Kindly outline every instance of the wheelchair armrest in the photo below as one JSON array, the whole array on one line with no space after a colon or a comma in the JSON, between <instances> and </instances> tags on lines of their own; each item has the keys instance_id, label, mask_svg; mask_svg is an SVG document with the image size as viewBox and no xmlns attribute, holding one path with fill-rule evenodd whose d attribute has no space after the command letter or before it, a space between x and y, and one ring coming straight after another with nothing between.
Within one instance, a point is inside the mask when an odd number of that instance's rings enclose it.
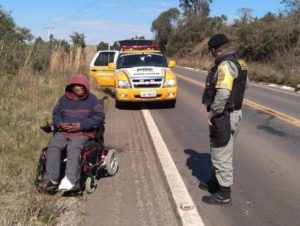
<instances>
[{"instance_id":1,"label":"wheelchair armrest","mask_svg":"<svg viewBox=\"0 0 300 226\"><path fill-rule=\"evenodd\" d=\"M99 124L92 127L91 130L97 132L97 131L102 129L103 127L104 129L104 122L101 124Z\"/></svg>"},{"instance_id":2,"label":"wheelchair armrest","mask_svg":"<svg viewBox=\"0 0 300 226\"><path fill-rule=\"evenodd\" d=\"M95 138L96 140L100 140L103 136L105 130L104 123L100 124L97 125L92 127L92 129L95 133Z\"/></svg>"},{"instance_id":3,"label":"wheelchair armrest","mask_svg":"<svg viewBox=\"0 0 300 226\"><path fill-rule=\"evenodd\" d=\"M55 132L57 130L52 122L51 124L47 122L46 124L40 127L44 132L48 133Z\"/></svg>"}]
</instances>

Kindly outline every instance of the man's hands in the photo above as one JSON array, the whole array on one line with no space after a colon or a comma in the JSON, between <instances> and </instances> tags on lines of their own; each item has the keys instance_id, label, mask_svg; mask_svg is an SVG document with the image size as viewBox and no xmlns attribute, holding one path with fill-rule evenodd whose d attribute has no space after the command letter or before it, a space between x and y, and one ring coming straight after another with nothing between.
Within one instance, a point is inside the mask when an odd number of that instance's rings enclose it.
<instances>
[{"instance_id":1,"label":"man's hands","mask_svg":"<svg viewBox=\"0 0 300 226\"><path fill-rule=\"evenodd\" d=\"M68 132L71 133L79 132L80 130L80 123L70 123L62 122L61 124L60 122L59 128L63 130L62 131Z\"/></svg>"},{"instance_id":2,"label":"man's hands","mask_svg":"<svg viewBox=\"0 0 300 226\"><path fill-rule=\"evenodd\" d=\"M63 131L68 131L69 130L71 126L70 127L70 123L63 122L59 124L59 129L61 129Z\"/></svg>"},{"instance_id":3,"label":"man's hands","mask_svg":"<svg viewBox=\"0 0 300 226\"><path fill-rule=\"evenodd\" d=\"M81 131L80 130L80 123L73 123L72 122L71 127L67 132L73 132L73 133Z\"/></svg>"}]
</instances>

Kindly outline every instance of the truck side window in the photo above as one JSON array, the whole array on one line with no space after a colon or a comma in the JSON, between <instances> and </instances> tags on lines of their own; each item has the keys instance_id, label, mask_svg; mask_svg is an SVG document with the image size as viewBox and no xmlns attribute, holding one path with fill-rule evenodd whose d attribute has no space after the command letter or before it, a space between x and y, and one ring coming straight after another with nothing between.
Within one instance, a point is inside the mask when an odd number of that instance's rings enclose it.
<instances>
[{"instance_id":1,"label":"truck side window","mask_svg":"<svg viewBox=\"0 0 300 226\"><path fill-rule=\"evenodd\" d=\"M115 53L113 52L101 52L98 56L94 64L94 66L107 66L109 63L113 63L114 61L114 57Z\"/></svg>"}]
</instances>

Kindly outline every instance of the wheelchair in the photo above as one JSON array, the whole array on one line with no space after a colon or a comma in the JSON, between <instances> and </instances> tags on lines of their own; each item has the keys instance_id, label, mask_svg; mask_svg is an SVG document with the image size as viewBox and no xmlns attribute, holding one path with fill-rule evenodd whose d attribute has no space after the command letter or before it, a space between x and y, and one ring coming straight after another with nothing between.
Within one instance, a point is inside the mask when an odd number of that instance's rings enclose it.
<instances>
[{"instance_id":1,"label":"wheelchair","mask_svg":"<svg viewBox=\"0 0 300 226\"><path fill-rule=\"evenodd\" d=\"M89 194L93 193L97 187L97 182L101 177L106 176L114 176L117 172L119 168L119 161L116 150L112 149L106 149L104 146L104 141L103 137L104 131L104 125L98 125L93 128L95 133L95 137L88 140L85 144L82 151L80 158L80 162L79 179L73 190L64 191L62 195L67 195L82 194L85 190ZM46 191L41 191L38 185L44 178L46 173L47 147L42 149L39 157L35 179L35 183L37 190L41 192L45 192ZM66 155L65 149L62 153L61 165L61 169L60 182L64 175L67 160ZM51 124L48 123L40 128L47 133L53 133L57 132L56 128ZM53 194L57 192L57 185L47 193Z\"/></svg>"}]
</instances>

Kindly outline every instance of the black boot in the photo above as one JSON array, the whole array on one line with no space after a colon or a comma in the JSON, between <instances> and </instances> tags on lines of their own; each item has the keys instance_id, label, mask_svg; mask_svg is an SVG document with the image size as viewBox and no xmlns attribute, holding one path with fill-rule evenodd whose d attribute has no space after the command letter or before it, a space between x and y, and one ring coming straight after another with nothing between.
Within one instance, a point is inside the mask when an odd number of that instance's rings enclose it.
<instances>
[{"instance_id":1,"label":"black boot","mask_svg":"<svg viewBox=\"0 0 300 226\"><path fill-rule=\"evenodd\" d=\"M220 186L220 190L214 193L210 196L204 196L202 199L202 201L208 204L218 205L225 206L231 206L232 202L231 201L231 191L230 187L226 187Z\"/></svg>"},{"instance_id":2,"label":"black boot","mask_svg":"<svg viewBox=\"0 0 300 226\"><path fill-rule=\"evenodd\" d=\"M218 191L220 186L214 173L212 173L211 178L208 182L206 182L200 181L199 188L203 190L209 191L212 194Z\"/></svg>"}]
</instances>

